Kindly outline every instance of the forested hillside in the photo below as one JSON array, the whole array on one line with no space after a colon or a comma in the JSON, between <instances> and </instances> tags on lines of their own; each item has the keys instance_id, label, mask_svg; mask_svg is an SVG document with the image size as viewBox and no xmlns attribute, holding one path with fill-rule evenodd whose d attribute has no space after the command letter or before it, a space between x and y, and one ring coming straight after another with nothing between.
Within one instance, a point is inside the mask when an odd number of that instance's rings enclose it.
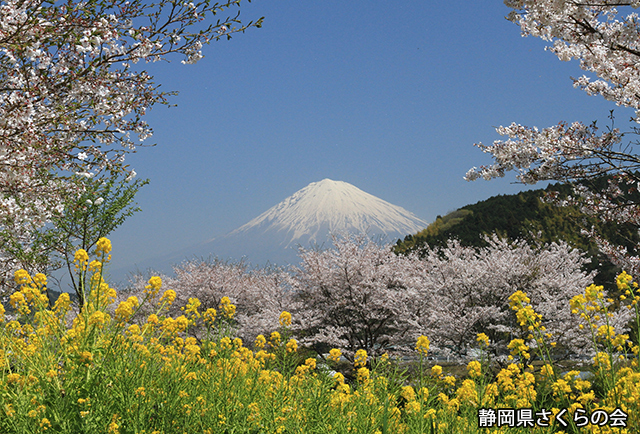
<instances>
[{"instance_id":1,"label":"forested hillside","mask_svg":"<svg viewBox=\"0 0 640 434\"><path fill-rule=\"evenodd\" d=\"M415 251L420 251L427 246L444 246L449 239L458 239L465 246L486 247L486 242L481 235L495 233L513 240L521 238L531 243L548 243L561 240L567 241L572 246L586 252L593 261L585 267L590 270L598 268L599 272L596 282L612 289L617 270L605 256L598 252L595 242L580 232L584 229L589 229L593 226L604 238L614 243L625 246L633 252L640 242L637 229L630 225L625 226L612 223L605 224L595 218L582 214L576 206L560 207L542 200L546 193L556 191L562 199L571 193L571 185L558 183L550 185L545 189L531 190L512 195L499 195L477 203L463 207L444 216L440 216L424 230L397 242L394 250L399 254ZM602 178L591 182L590 188L599 189L606 185L606 179Z\"/></svg>"}]
</instances>

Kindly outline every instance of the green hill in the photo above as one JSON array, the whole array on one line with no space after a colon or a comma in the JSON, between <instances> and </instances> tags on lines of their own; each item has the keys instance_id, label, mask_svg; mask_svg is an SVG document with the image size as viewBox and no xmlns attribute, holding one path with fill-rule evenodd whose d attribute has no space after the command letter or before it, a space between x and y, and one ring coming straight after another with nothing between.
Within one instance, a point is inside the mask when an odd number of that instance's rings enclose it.
<instances>
[{"instance_id":1,"label":"green hill","mask_svg":"<svg viewBox=\"0 0 640 434\"><path fill-rule=\"evenodd\" d=\"M566 198L572 190L569 184L553 184L544 189L532 190L510 195L499 195L459 209L444 216L438 216L435 221L422 231L398 241L395 247L396 253L401 254L421 250L428 246L435 247L445 245L448 239L457 238L463 245L481 247L487 245L481 235L495 233L511 239L523 238L532 243L547 243L562 240L587 253L593 262L584 267L588 270L596 269L600 272L595 282L604 285L608 289L613 289L615 276L620 271L603 255L599 252L595 243L587 237L581 234L581 230L593 227L606 239L613 243L623 245L633 252L640 243L637 228L630 225L604 224L595 218L583 214L575 207L560 207L541 201L546 192L557 191L561 198ZM606 179L595 180L594 186L600 188L606 184Z\"/></svg>"}]
</instances>

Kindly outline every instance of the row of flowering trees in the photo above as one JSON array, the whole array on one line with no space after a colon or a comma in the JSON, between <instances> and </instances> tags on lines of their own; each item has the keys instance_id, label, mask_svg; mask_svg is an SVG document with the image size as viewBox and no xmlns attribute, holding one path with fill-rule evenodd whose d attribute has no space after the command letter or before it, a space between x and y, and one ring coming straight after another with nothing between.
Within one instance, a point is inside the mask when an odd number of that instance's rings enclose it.
<instances>
[{"instance_id":1,"label":"row of flowering trees","mask_svg":"<svg viewBox=\"0 0 640 434\"><path fill-rule=\"evenodd\" d=\"M453 240L444 248L428 249L421 255L397 256L390 246L380 245L363 236L334 237L334 247L324 250L301 250L301 265L288 270L276 269L248 269L245 265L220 262L187 262L176 268L176 278L163 277L164 285L176 291L177 299L171 315L180 315L179 306L185 306L195 297L202 303L201 310L218 308L221 298L227 295L237 307L237 334L246 340L253 341L256 336L277 329L279 313L286 310L293 313L292 330L300 342L322 353L333 347L343 348L350 357L360 348L373 355L412 349L418 336L427 335L432 341L432 348L442 354L465 355L474 345L477 333L485 333L490 337L494 352L504 354L512 338L527 338L509 304L509 298L516 290L529 294L534 310L542 315L542 323L562 354L585 352L591 343L580 329L582 319L571 312L570 301L592 283L593 275L580 270L585 261L582 254L564 243L533 247L522 241L510 241L493 236L487 238L488 246L480 249L465 247ZM598 319L603 324L607 321L619 331L625 330L629 317L626 309L621 309L611 318ZM124 297L144 291L145 280L139 277ZM146 318L147 312L141 312L141 321Z\"/></svg>"}]
</instances>

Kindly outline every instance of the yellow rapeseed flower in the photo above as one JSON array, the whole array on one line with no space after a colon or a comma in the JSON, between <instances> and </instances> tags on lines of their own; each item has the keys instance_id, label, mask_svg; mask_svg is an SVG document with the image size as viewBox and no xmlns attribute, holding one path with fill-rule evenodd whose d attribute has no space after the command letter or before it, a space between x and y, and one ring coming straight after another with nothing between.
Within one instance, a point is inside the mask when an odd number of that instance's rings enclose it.
<instances>
[{"instance_id":1,"label":"yellow rapeseed flower","mask_svg":"<svg viewBox=\"0 0 640 434\"><path fill-rule=\"evenodd\" d=\"M607 339L611 339L615 336L615 331L613 327L607 325L603 325L598 328L597 335L601 337L603 337Z\"/></svg>"},{"instance_id":2,"label":"yellow rapeseed flower","mask_svg":"<svg viewBox=\"0 0 640 434\"><path fill-rule=\"evenodd\" d=\"M624 271L622 273L617 276L616 281L617 286L619 290L626 290L630 289L629 283L633 282L633 277L628 274Z\"/></svg>"},{"instance_id":3,"label":"yellow rapeseed flower","mask_svg":"<svg viewBox=\"0 0 640 434\"><path fill-rule=\"evenodd\" d=\"M24 294L21 292L16 292L11 295L9 299L10 303L13 308L17 308L22 305L26 305L27 302L26 302Z\"/></svg>"},{"instance_id":4,"label":"yellow rapeseed flower","mask_svg":"<svg viewBox=\"0 0 640 434\"><path fill-rule=\"evenodd\" d=\"M524 304L530 303L530 300L526 293L520 290L519 290L515 292L507 299L510 301L510 305L512 308Z\"/></svg>"},{"instance_id":5,"label":"yellow rapeseed flower","mask_svg":"<svg viewBox=\"0 0 640 434\"><path fill-rule=\"evenodd\" d=\"M286 327L290 326L292 322L292 317L290 313L286 311L284 311L280 314L279 321L281 326Z\"/></svg>"},{"instance_id":6,"label":"yellow rapeseed flower","mask_svg":"<svg viewBox=\"0 0 640 434\"><path fill-rule=\"evenodd\" d=\"M625 334L620 334L616 336L615 337L615 338L611 340L612 345L619 351L623 351L623 345L628 341L629 337L629 335Z\"/></svg>"},{"instance_id":7,"label":"yellow rapeseed flower","mask_svg":"<svg viewBox=\"0 0 640 434\"><path fill-rule=\"evenodd\" d=\"M523 339L519 339L513 339L508 345L507 348L511 350L511 354L513 357L517 356L521 356L526 359L530 359L530 354L528 353L529 347L525 344Z\"/></svg>"},{"instance_id":8,"label":"yellow rapeseed flower","mask_svg":"<svg viewBox=\"0 0 640 434\"><path fill-rule=\"evenodd\" d=\"M136 336L140 334L141 332L140 326L137 324L131 324L128 328L128 330L127 331L130 336Z\"/></svg>"},{"instance_id":9,"label":"yellow rapeseed flower","mask_svg":"<svg viewBox=\"0 0 640 434\"><path fill-rule=\"evenodd\" d=\"M552 378L554 374L553 367L552 365L546 364L541 367L541 369L540 374L544 377L548 378Z\"/></svg>"},{"instance_id":10,"label":"yellow rapeseed flower","mask_svg":"<svg viewBox=\"0 0 640 434\"><path fill-rule=\"evenodd\" d=\"M46 287L47 281L47 276L42 273L38 273L34 276L33 280L36 285L41 288L42 288Z\"/></svg>"},{"instance_id":11,"label":"yellow rapeseed flower","mask_svg":"<svg viewBox=\"0 0 640 434\"><path fill-rule=\"evenodd\" d=\"M87 364L93 361L94 357L92 353L88 351L82 351L79 355L80 362L84 363L88 363Z\"/></svg>"},{"instance_id":12,"label":"yellow rapeseed flower","mask_svg":"<svg viewBox=\"0 0 640 434\"><path fill-rule=\"evenodd\" d=\"M233 339L233 344L236 349L242 348L243 344L243 342L241 338L237 337Z\"/></svg>"},{"instance_id":13,"label":"yellow rapeseed flower","mask_svg":"<svg viewBox=\"0 0 640 434\"><path fill-rule=\"evenodd\" d=\"M66 314L66 313L70 307L71 301L68 293L62 293L54 304L53 311L58 315L62 315Z\"/></svg>"},{"instance_id":14,"label":"yellow rapeseed flower","mask_svg":"<svg viewBox=\"0 0 640 434\"><path fill-rule=\"evenodd\" d=\"M477 390L475 382L471 379L465 379L462 385L456 392L456 396L458 400L462 403L467 402L474 406L478 404L479 399L478 398Z\"/></svg>"},{"instance_id":15,"label":"yellow rapeseed flower","mask_svg":"<svg viewBox=\"0 0 640 434\"><path fill-rule=\"evenodd\" d=\"M364 383L368 381L370 377L370 372L368 368L364 367L360 367L357 371L357 381L361 383Z\"/></svg>"},{"instance_id":16,"label":"yellow rapeseed flower","mask_svg":"<svg viewBox=\"0 0 640 434\"><path fill-rule=\"evenodd\" d=\"M7 384L17 383L20 382L21 378L20 374L16 373L12 373L7 375L6 380Z\"/></svg>"},{"instance_id":17,"label":"yellow rapeseed flower","mask_svg":"<svg viewBox=\"0 0 640 434\"><path fill-rule=\"evenodd\" d=\"M40 427L44 430L46 430L52 426L51 422L47 418L43 418L40 422Z\"/></svg>"},{"instance_id":18,"label":"yellow rapeseed flower","mask_svg":"<svg viewBox=\"0 0 640 434\"><path fill-rule=\"evenodd\" d=\"M213 326L215 322L216 318L217 312L214 308L208 308L205 312L203 316L205 321L209 326Z\"/></svg>"},{"instance_id":19,"label":"yellow rapeseed flower","mask_svg":"<svg viewBox=\"0 0 640 434\"><path fill-rule=\"evenodd\" d=\"M101 269L102 265L102 263L101 262L97 260L94 260L89 263L89 271L92 272L97 272Z\"/></svg>"},{"instance_id":20,"label":"yellow rapeseed flower","mask_svg":"<svg viewBox=\"0 0 640 434\"><path fill-rule=\"evenodd\" d=\"M456 379L454 376L449 375L443 378L443 382L448 385L453 387L454 385L455 387Z\"/></svg>"},{"instance_id":21,"label":"yellow rapeseed flower","mask_svg":"<svg viewBox=\"0 0 640 434\"><path fill-rule=\"evenodd\" d=\"M354 359L354 365L357 369L357 367L362 367L366 366L367 360L367 353L364 349L360 349L356 351Z\"/></svg>"},{"instance_id":22,"label":"yellow rapeseed flower","mask_svg":"<svg viewBox=\"0 0 640 434\"><path fill-rule=\"evenodd\" d=\"M111 241L105 237L101 237L98 241L96 245L96 254L104 253L102 254L107 255L112 251Z\"/></svg>"},{"instance_id":23,"label":"yellow rapeseed flower","mask_svg":"<svg viewBox=\"0 0 640 434\"><path fill-rule=\"evenodd\" d=\"M167 304L170 305L175 301L176 297L176 293L174 290L168 289L170 290L166 290L160 300L160 303L166 301Z\"/></svg>"},{"instance_id":24,"label":"yellow rapeseed flower","mask_svg":"<svg viewBox=\"0 0 640 434\"><path fill-rule=\"evenodd\" d=\"M410 386L402 386L400 395L408 402L417 400L416 399L416 395L415 391L412 386L408 385Z\"/></svg>"},{"instance_id":25,"label":"yellow rapeseed flower","mask_svg":"<svg viewBox=\"0 0 640 434\"><path fill-rule=\"evenodd\" d=\"M95 311L90 316L88 321L88 325L95 325L93 324L100 326L106 324L110 319L109 315L106 313L102 311Z\"/></svg>"},{"instance_id":26,"label":"yellow rapeseed flower","mask_svg":"<svg viewBox=\"0 0 640 434\"><path fill-rule=\"evenodd\" d=\"M593 363L594 361L594 366L598 367L602 367L605 371L607 371L611 369L611 365L609 355L606 353L602 352L598 352L594 358Z\"/></svg>"},{"instance_id":27,"label":"yellow rapeseed flower","mask_svg":"<svg viewBox=\"0 0 640 434\"><path fill-rule=\"evenodd\" d=\"M281 344L281 336L279 332L275 331L273 332L272 332L270 336L270 340L269 340L272 347L279 347Z\"/></svg>"},{"instance_id":28,"label":"yellow rapeseed flower","mask_svg":"<svg viewBox=\"0 0 640 434\"><path fill-rule=\"evenodd\" d=\"M589 403L595 401L596 397L594 392L592 391L587 392L589 393L583 393L576 399L584 406L585 406Z\"/></svg>"},{"instance_id":29,"label":"yellow rapeseed flower","mask_svg":"<svg viewBox=\"0 0 640 434\"><path fill-rule=\"evenodd\" d=\"M485 348L489 346L489 340L488 336L484 333L478 333L477 336L476 340L480 345L484 344Z\"/></svg>"},{"instance_id":30,"label":"yellow rapeseed flower","mask_svg":"<svg viewBox=\"0 0 640 434\"><path fill-rule=\"evenodd\" d=\"M227 349L227 350L232 348L232 342L230 338L226 336L220 340L220 345L222 349Z\"/></svg>"},{"instance_id":31,"label":"yellow rapeseed flower","mask_svg":"<svg viewBox=\"0 0 640 434\"><path fill-rule=\"evenodd\" d=\"M342 354L340 349L338 349L334 348L330 350L329 355L329 359L337 363L339 361Z\"/></svg>"},{"instance_id":32,"label":"yellow rapeseed flower","mask_svg":"<svg viewBox=\"0 0 640 434\"><path fill-rule=\"evenodd\" d=\"M298 377L303 377L309 372L310 368L309 366L305 365L301 365L297 367L296 367L294 375ZM298 383L294 385L296 386L300 383Z\"/></svg>"},{"instance_id":33,"label":"yellow rapeseed flower","mask_svg":"<svg viewBox=\"0 0 640 434\"><path fill-rule=\"evenodd\" d=\"M130 296L127 300L127 302L131 304L132 306L137 307L140 305L138 298L135 296Z\"/></svg>"},{"instance_id":34,"label":"yellow rapeseed flower","mask_svg":"<svg viewBox=\"0 0 640 434\"><path fill-rule=\"evenodd\" d=\"M409 414L416 414L420 412L421 408L422 407L420 403L416 401L410 401L412 402L408 402L405 406L405 411Z\"/></svg>"},{"instance_id":35,"label":"yellow rapeseed flower","mask_svg":"<svg viewBox=\"0 0 640 434\"><path fill-rule=\"evenodd\" d=\"M298 347L297 343L295 339L291 338L287 344L286 345L286 349L288 353L291 353L296 352Z\"/></svg>"},{"instance_id":36,"label":"yellow rapeseed flower","mask_svg":"<svg viewBox=\"0 0 640 434\"><path fill-rule=\"evenodd\" d=\"M31 278L29 274L26 270L22 269L18 270L14 273L14 279L17 285L24 285L28 284L32 282Z\"/></svg>"},{"instance_id":37,"label":"yellow rapeseed flower","mask_svg":"<svg viewBox=\"0 0 640 434\"><path fill-rule=\"evenodd\" d=\"M416 347L415 347L421 356L426 356L429 349L430 343L429 339L425 336L419 336L417 340Z\"/></svg>"},{"instance_id":38,"label":"yellow rapeseed flower","mask_svg":"<svg viewBox=\"0 0 640 434\"><path fill-rule=\"evenodd\" d=\"M118 414L113 414L112 420L110 424L108 426L108 433L111 434L118 434L120 433L119 428L119 426L117 422L119 418Z\"/></svg>"},{"instance_id":39,"label":"yellow rapeseed flower","mask_svg":"<svg viewBox=\"0 0 640 434\"><path fill-rule=\"evenodd\" d=\"M162 285L162 281L161 277L157 276L152 276L149 280L147 285L145 287L144 293L148 293L151 297L155 297L159 291Z\"/></svg>"},{"instance_id":40,"label":"yellow rapeseed flower","mask_svg":"<svg viewBox=\"0 0 640 434\"><path fill-rule=\"evenodd\" d=\"M477 378L481 376L481 363L475 360L468 363L467 369L470 377L473 378Z\"/></svg>"},{"instance_id":41,"label":"yellow rapeseed flower","mask_svg":"<svg viewBox=\"0 0 640 434\"><path fill-rule=\"evenodd\" d=\"M123 322L130 318L133 313L135 309L134 304L128 300L121 302L115 311L115 316L116 320Z\"/></svg>"},{"instance_id":42,"label":"yellow rapeseed flower","mask_svg":"<svg viewBox=\"0 0 640 434\"><path fill-rule=\"evenodd\" d=\"M153 276L149 279L148 283L151 288L155 290L159 290L160 289L162 285L162 281L161 277L157 276Z\"/></svg>"},{"instance_id":43,"label":"yellow rapeseed flower","mask_svg":"<svg viewBox=\"0 0 640 434\"><path fill-rule=\"evenodd\" d=\"M591 383L589 381L580 379L581 378L576 378L574 382L574 387L575 389L580 391L589 389L591 387Z\"/></svg>"},{"instance_id":44,"label":"yellow rapeseed flower","mask_svg":"<svg viewBox=\"0 0 640 434\"><path fill-rule=\"evenodd\" d=\"M317 362L315 358L307 358L305 361L305 365L309 367L311 369L316 369L316 364Z\"/></svg>"},{"instance_id":45,"label":"yellow rapeseed flower","mask_svg":"<svg viewBox=\"0 0 640 434\"><path fill-rule=\"evenodd\" d=\"M256 338L255 343L255 347L262 349L264 349L264 348L266 344L266 338L262 335L258 335Z\"/></svg>"},{"instance_id":46,"label":"yellow rapeseed flower","mask_svg":"<svg viewBox=\"0 0 640 434\"><path fill-rule=\"evenodd\" d=\"M198 312L198 308L201 304L201 302L196 298L189 298L187 304L184 309L185 313L190 314L192 314L193 317L198 318L200 317L200 313Z\"/></svg>"},{"instance_id":47,"label":"yellow rapeseed flower","mask_svg":"<svg viewBox=\"0 0 640 434\"><path fill-rule=\"evenodd\" d=\"M83 249L78 249L75 253L74 257L74 261L76 269L83 271L85 271L88 263L89 259L88 253Z\"/></svg>"},{"instance_id":48,"label":"yellow rapeseed flower","mask_svg":"<svg viewBox=\"0 0 640 434\"><path fill-rule=\"evenodd\" d=\"M188 319L183 315L177 317L175 321L176 327L178 331L182 332L186 331L190 323Z\"/></svg>"},{"instance_id":49,"label":"yellow rapeseed flower","mask_svg":"<svg viewBox=\"0 0 640 434\"><path fill-rule=\"evenodd\" d=\"M228 319L232 319L234 317L236 309L236 306L232 304L229 298L230 297L224 296L221 300L219 307L219 308Z\"/></svg>"},{"instance_id":50,"label":"yellow rapeseed flower","mask_svg":"<svg viewBox=\"0 0 640 434\"><path fill-rule=\"evenodd\" d=\"M434 365L431 369L431 375L434 377L438 378L441 376L442 372L442 367L439 365Z\"/></svg>"},{"instance_id":51,"label":"yellow rapeseed flower","mask_svg":"<svg viewBox=\"0 0 640 434\"><path fill-rule=\"evenodd\" d=\"M590 301L594 301L598 299L602 299L603 297L603 291L604 287L602 286L596 286L595 284L591 284L590 286L585 289L585 295L587 300Z\"/></svg>"},{"instance_id":52,"label":"yellow rapeseed flower","mask_svg":"<svg viewBox=\"0 0 640 434\"><path fill-rule=\"evenodd\" d=\"M275 354L270 354L263 350L259 350L255 355L255 359L257 360L263 365L265 364L267 360L275 360Z\"/></svg>"},{"instance_id":53,"label":"yellow rapeseed flower","mask_svg":"<svg viewBox=\"0 0 640 434\"><path fill-rule=\"evenodd\" d=\"M562 396L562 395L571 393L571 387L566 381L562 379L558 379L557 381L552 384L552 388L554 397Z\"/></svg>"}]
</instances>

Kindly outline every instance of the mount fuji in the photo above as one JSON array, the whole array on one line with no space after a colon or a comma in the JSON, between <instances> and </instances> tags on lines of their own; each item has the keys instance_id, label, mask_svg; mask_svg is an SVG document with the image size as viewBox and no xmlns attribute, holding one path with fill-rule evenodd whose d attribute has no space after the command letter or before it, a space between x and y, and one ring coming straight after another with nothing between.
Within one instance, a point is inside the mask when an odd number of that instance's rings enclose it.
<instances>
[{"instance_id":1,"label":"mount fuji","mask_svg":"<svg viewBox=\"0 0 640 434\"><path fill-rule=\"evenodd\" d=\"M393 242L398 238L403 238L408 234L415 234L426 227L427 223L408 211L365 192L346 182L326 179L310 184L237 229L221 237L215 238L201 244L158 259L153 265L157 270L190 258L205 258L213 255L223 260L231 259L236 260L245 259L253 265L262 266L268 264L285 265L298 262L298 247L311 248L315 246L330 247L331 233L365 233L371 237L380 237L387 242Z\"/></svg>"}]
</instances>

